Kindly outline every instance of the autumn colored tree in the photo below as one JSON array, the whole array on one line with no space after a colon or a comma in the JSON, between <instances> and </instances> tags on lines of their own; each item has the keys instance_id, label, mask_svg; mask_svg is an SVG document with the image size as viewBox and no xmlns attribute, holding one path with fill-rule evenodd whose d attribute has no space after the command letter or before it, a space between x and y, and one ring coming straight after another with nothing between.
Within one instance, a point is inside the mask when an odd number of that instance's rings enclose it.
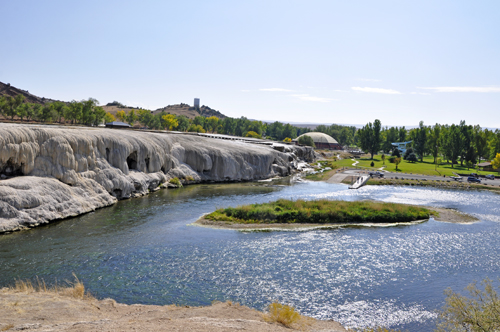
<instances>
[{"instance_id":1,"label":"autumn colored tree","mask_svg":"<svg viewBox=\"0 0 500 332\"><path fill-rule=\"evenodd\" d=\"M176 128L179 124L177 120L175 115L171 114L167 114L163 116L162 117L163 123L165 128L169 129L167 130L172 130Z\"/></svg>"}]
</instances>

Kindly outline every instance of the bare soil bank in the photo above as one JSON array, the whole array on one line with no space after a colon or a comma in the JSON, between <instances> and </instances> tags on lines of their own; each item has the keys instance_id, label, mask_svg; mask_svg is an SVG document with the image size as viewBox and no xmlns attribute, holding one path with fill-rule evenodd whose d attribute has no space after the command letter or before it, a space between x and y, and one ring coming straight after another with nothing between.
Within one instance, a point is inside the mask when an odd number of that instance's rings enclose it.
<instances>
[{"instance_id":1,"label":"bare soil bank","mask_svg":"<svg viewBox=\"0 0 500 332\"><path fill-rule=\"evenodd\" d=\"M43 331L169 331L199 331L206 332L243 330L248 331L291 331L278 323L269 323L264 321L262 313L253 309L228 302L222 303L218 302L210 306L202 307L183 307L172 305L165 306L147 305L130 305L120 304L111 299L107 299L99 301L78 299L61 295L51 292L37 292L29 293L16 291L5 288L0 290L0 331L30 330ZM347 331L339 323L332 321L323 321L313 320L310 326L302 327L309 331Z\"/></svg>"}]
</instances>

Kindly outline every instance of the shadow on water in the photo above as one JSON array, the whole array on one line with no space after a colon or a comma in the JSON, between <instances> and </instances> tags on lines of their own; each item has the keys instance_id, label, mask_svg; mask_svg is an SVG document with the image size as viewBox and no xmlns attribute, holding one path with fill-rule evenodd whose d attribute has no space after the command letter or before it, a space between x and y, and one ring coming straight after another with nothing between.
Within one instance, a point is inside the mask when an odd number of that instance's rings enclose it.
<instances>
[{"instance_id":1,"label":"shadow on water","mask_svg":"<svg viewBox=\"0 0 500 332\"><path fill-rule=\"evenodd\" d=\"M494 280L500 271L500 250L496 244L500 235L500 205L497 195L486 192L463 192L430 188L368 187L355 191L340 185L307 182L290 185L274 182L270 183L253 183L196 185L174 190L162 190L145 197L119 202L113 206L36 229L0 236L0 287L12 283L15 278L32 278L38 276L48 281L71 279L73 271L98 298L110 297L125 303L207 305L213 300L231 300L262 309L273 299L292 304L303 313L322 319L336 319L349 326L362 326L373 323L412 330L431 331L436 310L443 304L443 290L449 286L461 291L469 282L489 277ZM200 216L219 207L265 202L279 198L304 199L322 198L350 200L367 199L455 208L478 217L482 222L471 225L460 225L433 221L402 227L346 228L300 232L241 232L188 226Z\"/></svg>"}]
</instances>

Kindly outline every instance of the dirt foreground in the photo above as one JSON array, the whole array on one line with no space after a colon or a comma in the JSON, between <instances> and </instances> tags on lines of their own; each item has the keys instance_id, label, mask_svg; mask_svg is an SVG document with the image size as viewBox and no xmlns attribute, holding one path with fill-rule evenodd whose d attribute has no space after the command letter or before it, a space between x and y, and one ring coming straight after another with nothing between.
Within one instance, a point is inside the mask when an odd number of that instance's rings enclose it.
<instances>
[{"instance_id":1,"label":"dirt foreground","mask_svg":"<svg viewBox=\"0 0 500 332\"><path fill-rule=\"evenodd\" d=\"M165 306L147 305L130 305L120 304L111 299L100 300L90 299L80 299L52 292L24 292L3 288L0 292L0 331L15 331L19 330L34 331L165 331L193 331L210 332L243 330L248 331L288 331L292 330L278 323L269 323L264 320L262 313L250 308L229 302L223 303L219 302L207 307L183 307L172 305ZM339 323L332 321L320 321L307 318L307 324L298 324L295 328L307 331L347 331Z\"/></svg>"}]
</instances>

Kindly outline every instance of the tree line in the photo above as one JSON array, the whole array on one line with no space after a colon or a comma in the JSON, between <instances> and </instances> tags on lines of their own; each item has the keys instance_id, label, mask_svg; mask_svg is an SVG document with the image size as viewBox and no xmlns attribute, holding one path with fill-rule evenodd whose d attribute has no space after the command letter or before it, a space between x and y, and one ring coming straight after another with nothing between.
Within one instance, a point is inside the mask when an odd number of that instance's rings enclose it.
<instances>
[{"instance_id":1,"label":"tree line","mask_svg":"<svg viewBox=\"0 0 500 332\"><path fill-rule=\"evenodd\" d=\"M45 104L30 103L26 103L24 95L19 94L15 97L10 96L0 97L0 114L3 116L12 120L17 117L22 121L27 121L32 120L45 123L52 122L69 122L73 124L81 124L89 126L97 126L104 120L106 113L102 107L98 106L98 100L91 98L80 101L73 101L69 103L58 101Z\"/></svg>"},{"instance_id":2,"label":"tree line","mask_svg":"<svg viewBox=\"0 0 500 332\"><path fill-rule=\"evenodd\" d=\"M138 123L144 128L159 130L163 129L187 132L215 133L238 136L260 138L265 137L269 139L281 141L294 139L302 134L310 131L310 129L298 127L289 124L285 124L277 121L269 124L261 121L250 120L245 117L237 118L228 117L221 119L215 116L206 117L197 115L194 120L182 115L176 115L163 112L153 114L150 110L142 109L132 109L127 112L120 110L114 115L106 111L98 105L98 101L93 98L80 101L74 101L67 103L58 101L45 104L26 103L23 94L15 97L8 96L0 97L0 115L12 120L16 117L22 121L37 121L45 123L55 122L77 124L93 126L118 120L134 125Z\"/></svg>"},{"instance_id":3,"label":"tree line","mask_svg":"<svg viewBox=\"0 0 500 332\"><path fill-rule=\"evenodd\" d=\"M380 120L376 119L373 123L370 122L356 132L358 146L363 150L371 154L371 158L381 151L385 153L397 153L391 143L398 142L413 141L410 145L412 151L421 162L426 155L432 155L435 164L440 157L452 164L472 165L483 160L493 160L500 151L500 130L483 129L478 125L472 126L461 120L459 124L446 125L438 124L427 126L421 120L419 126L408 130L404 127L382 127Z\"/></svg>"}]
</instances>

